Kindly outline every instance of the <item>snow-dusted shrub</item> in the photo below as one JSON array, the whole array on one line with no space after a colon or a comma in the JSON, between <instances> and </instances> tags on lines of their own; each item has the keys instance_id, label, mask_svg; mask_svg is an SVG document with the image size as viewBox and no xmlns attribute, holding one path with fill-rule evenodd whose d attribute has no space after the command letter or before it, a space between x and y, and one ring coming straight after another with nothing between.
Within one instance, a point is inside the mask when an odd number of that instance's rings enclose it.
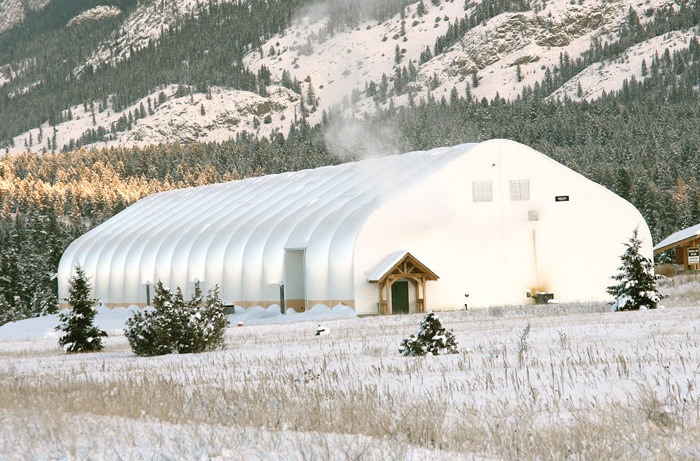
<instances>
[{"instance_id":1,"label":"snow-dusted shrub","mask_svg":"<svg viewBox=\"0 0 700 461\"><path fill-rule=\"evenodd\" d=\"M399 348L399 352L405 356L423 356L429 354L435 355L444 354L454 354L458 353L456 340L453 334L444 328L439 318L431 311L421 323L417 336L413 335L403 340Z\"/></svg>"},{"instance_id":2,"label":"snow-dusted shrub","mask_svg":"<svg viewBox=\"0 0 700 461\"><path fill-rule=\"evenodd\" d=\"M14 322L20 320L32 317L30 310L29 305L20 301L18 296L15 296L15 304L13 305L7 302L0 292L0 326L10 322Z\"/></svg>"},{"instance_id":3,"label":"snow-dusted shrub","mask_svg":"<svg viewBox=\"0 0 700 461\"><path fill-rule=\"evenodd\" d=\"M640 254L641 241L638 237L638 229L635 229L629 243L625 243L626 248L621 258L622 264L619 268L619 273L612 277L617 283L607 288L607 292L615 297L612 307L612 311L623 311L645 309L656 309L662 297L656 286L656 280L653 274L653 264L651 260Z\"/></svg>"},{"instance_id":4,"label":"snow-dusted shrub","mask_svg":"<svg viewBox=\"0 0 700 461\"><path fill-rule=\"evenodd\" d=\"M63 332L59 339L59 343L66 352L90 352L102 350L104 346L101 338L107 336L106 332L92 325L96 314L95 306L96 300L91 298L90 293L91 289L88 279L79 264L76 268L76 275L70 279L68 303L71 307L70 311L59 315L60 324L55 329Z\"/></svg>"},{"instance_id":5,"label":"snow-dusted shrub","mask_svg":"<svg viewBox=\"0 0 700 461\"><path fill-rule=\"evenodd\" d=\"M141 356L153 356L174 353L193 353L216 349L223 346L225 329L228 325L225 309L220 299L218 287L211 289L205 301L198 283L195 287L195 292L190 300L185 301L179 286L173 294L159 282L156 286L153 308L137 312L127 321L125 334L134 353Z\"/></svg>"}]
</instances>

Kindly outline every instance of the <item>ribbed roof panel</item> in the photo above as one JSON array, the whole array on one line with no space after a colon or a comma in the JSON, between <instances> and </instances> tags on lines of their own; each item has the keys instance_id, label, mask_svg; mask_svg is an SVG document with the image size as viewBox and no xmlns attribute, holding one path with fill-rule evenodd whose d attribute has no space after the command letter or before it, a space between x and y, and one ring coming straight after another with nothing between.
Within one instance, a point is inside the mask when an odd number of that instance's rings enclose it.
<instances>
[{"instance_id":1,"label":"ribbed roof panel","mask_svg":"<svg viewBox=\"0 0 700 461\"><path fill-rule=\"evenodd\" d=\"M61 298L67 295L66 281L79 261L93 280L95 296L111 303L135 303L142 297L143 283L161 280L167 285L184 287L196 279L208 285L220 284L224 299L258 301L277 296L276 283L283 280L284 249L305 249L308 285L307 299L347 299L353 297L352 264L355 239L365 220L384 201L409 188L472 148L474 143L459 146L378 158L309 170L250 178L232 182L158 193L142 199L72 243L63 256L59 270Z\"/></svg>"}]
</instances>

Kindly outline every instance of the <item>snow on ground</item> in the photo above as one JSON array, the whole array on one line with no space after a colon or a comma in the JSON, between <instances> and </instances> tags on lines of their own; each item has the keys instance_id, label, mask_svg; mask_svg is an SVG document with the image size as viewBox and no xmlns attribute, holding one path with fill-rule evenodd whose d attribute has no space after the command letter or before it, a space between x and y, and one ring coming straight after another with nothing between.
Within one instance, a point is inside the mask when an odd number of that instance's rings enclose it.
<instances>
[{"instance_id":1,"label":"snow on ground","mask_svg":"<svg viewBox=\"0 0 700 461\"><path fill-rule=\"evenodd\" d=\"M415 99L426 98L432 77L436 75L441 83L432 92L433 96L449 98L449 93L454 86L462 95L473 70L478 70L479 85L471 91L477 97L491 98L496 94L509 99L518 96L525 87L543 79L545 68L559 64L560 54L566 51L573 60L588 49L592 38L596 37L603 42L612 39L627 13L631 2L598 0L574 3L567 0L548 1L541 11L501 14L472 29L451 49L420 66L418 84L414 85ZM353 89L363 91L370 80L378 84L385 73L393 83L396 45L403 51L400 66L407 66L410 59L418 66L420 55L427 47L433 52L436 39L446 33L448 26L466 15L462 1L442 2L437 6L425 1L428 12L423 18L416 15L417 3L407 7L404 26L405 36L400 35L402 19L398 15L380 24L370 20L360 24L353 30L342 31L330 36L323 36L325 20L314 21L308 17L298 18L296 24L280 35L271 38L262 47L264 53L250 52L243 61L254 71L264 64L271 70L273 77L280 79L284 69L300 80L310 79L319 102L319 110L309 118L313 122L320 118L321 110L337 105L347 108L343 100L349 100ZM643 23L646 18L643 13L647 8L657 8L670 2L664 0L649 0L634 5ZM357 115L374 112L375 106L371 99L365 99L345 113ZM408 95L393 98L396 105L408 105ZM521 63L522 81L516 82L516 63ZM473 8L479 2L469 2L469 9ZM622 79L617 79L617 88L621 85ZM310 85L304 84L304 93ZM614 85L614 77L608 84Z\"/></svg>"},{"instance_id":2,"label":"snow on ground","mask_svg":"<svg viewBox=\"0 0 700 461\"><path fill-rule=\"evenodd\" d=\"M435 94L448 94L452 86L462 87L471 82L469 73L478 69L479 85L471 91L478 98L492 99L496 93L507 99L513 99L520 94L525 86L532 86L543 79L546 67L559 66L560 54L566 51L574 60L588 49L592 37L606 35L620 20L623 10L620 2L605 3L597 1L576 5L569 5L568 1L560 0L548 3L542 12L504 13L469 31L453 49L434 59L420 69L425 79L436 73L444 84L435 90ZM522 80L518 82L516 76L517 63L521 66Z\"/></svg>"},{"instance_id":3,"label":"snow on ground","mask_svg":"<svg viewBox=\"0 0 700 461\"><path fill-rule=\"evenodd\" d=\"M5 0L0 2L0 34L12 28L24 20L28 12L39 11L52 0Z\"/></svg>"},{"instance_id":4,"label":"snow on ground","mask_svg":"<svg viewBox=\"0 0 700 461\"><path fill-rule=\"evenodd\" d=\"M58 124L55 128L46 123L40 128L33 129L14 137L14 147L9 148L9 153L17 153L29 150L35 152L49 150L49 143L55 142L58 150L68 145L71 139L77 140L88 130L103 129L110 133L112 124L117 124L120 118L130 113L145 112L145 116L135 121L131 130L116 132L108 142L91 143L91 147L149 145L176 142L220 142L235 138L237 134L244 131L268 138L274 129L287 132L299 108L300 98L292 91L280 86L270 86L266 98L251 92L212 87L208 94L198 93L178 97L178 85L169 85L145 97L119 112L114 112L109 106L100 112L98 102L94 103L95 110L84 105L70 107L72 119ZM151 100L152 114L147 111ZM157 105L162 93L164 101Z\"/></svg>"},{"instance_id":5,"label":"snow on ground","mask_svg":"<svg viewBox=\"0 0 700 461\"><path fill-rule=\"evenodd\" d=\"M79 14L67 22L67 28L88 21L93 21L106 18L117 16L121 14L121 10L117 7L103 6L99 6L85 11Z\"/></svg>"},{"instance_id":6,"label":"snow on ground","mask_svg":"<svg viewBox=\"0 0 700 461\"><path fill-rule=\"evenodd\" d=\"M139 7L134 9L110 41L101 44L98 51L94 52L87 60L85 64L76 70L79 74L88 65L96 65L104 64L113 65L130 57L130 49L139 49L148 45L149 41L159 39L161 35L177 25L181 21L189 16L197 17L200 4L200 0L171 0L165 1L142 2ZM219 0L224 3L231 0Z\"/></svg>"},{"instance_id":7,"label":"snow on ground","mask_svg":"<svg viewBox=\"0 0 700 461\"><path fill-rule=\"evenodd\" d=\"M646 76L642 75L642 61L646 62L648 75L651 64L656 54L661 60L662 52L658 51L668 49L671 55L676 51L682 49L687 49L690 40L699 33L700 29L681 32L670 32L664 35L655 37L639 44L630 47L621 59L593 64L585 69L552 94L550 97L562 99L567 96L573 100L594 100L602 96L603 92L609 93L620 89L624 80L630 80L634 77L638 82L645 80ZM583 96L579 97L577 93L579 83L583 91Z\"/></svg>"},{"instance_id":8,"label":"snow on ground","mask_svg":"<svg viewBox=\"0 0 700 461\"><path fill-rule=\"evenodd\" d=\"M97 323L112 332L102 353L63 354L47 319L33 319L0 328L0 421L0 459L213 459L218 460L271 459L698 459L700 427L700 347L697 279L680 285L664 281L669 308L650 311L614 313L606 305L553 305L487 309L438 313L446 327L454 332L460 354L418 358L403 358L397 350L401 340L416 332L423 314L356 318L349 309L316 307L308 312L279 315L277 309L249 308L230 317L234 326L241 319L245 326L228 328L225 351L146 358L135 357L119 330L130 309L100 310ZM321 318L330 334L315 336Z\"/></svg>"},{"instance_id":9,"label":"snow on ground","mask_svg":"<svg viewBox=\"0 0 700 461\"><path fill-rule=\"evenodd\" d=\"M324 36L322 32L326 25L326 20L314 20L307 16L296 18L296 23L281 35L274 36L261 46L265 54L250 52L244 59L244 63L255 71L265 64L276 79L280 79L284 70L303 82L308 76L318 98L319 109L309 117L311 123L320 122L322 110L338 105L342 107L344 100L349 101L353 89L364 92L365 85L371 81L379 84L383 73L393 80L396 46L403 52L400 66L408 66L409 60L413 60L417 68L421 53L427 48L433 50L436 38L446 34L449 25L465 16L464 3L458 1L442 2L437 7L426 1L427 13L424 17L416 16L417 2L407 7L404 25L405 35L401 35L401 19L398 14L382 23L367 21L360 23L356 28L338 32L331 36ZM373 103L357 106L358 115L374 109ZM309 90L308 82L303 85L304 95Z\"/></svg>"},{"instance_id":10,"label":"snow on ground","mask_svg":"<svg viewBox=\"0 0 700 461\"><path fill-rule=\"evenodd\" d=\"M234 138L243 131L267 138L276 130L284 135L300 112L300 105L313 87L317 108L309 114L309 123L320 123L324 111L340 107L348 117L360 117L377 111L376 101L364 94L368 82L381 83L384 74L391 89L397 67L408 67L411 60L418 69L417 81L410 84L415 102L428 96L449 98L453 87L463 96L469 84L474 97L491 99L497 94L508 99L516 98L524 88L542 80L546 69L560 65L560 58L565 51L572 60L582 56L594 38L603 43L614 40L631 7L635 8L642 24L654 17L652 11L677 4L670 0L627 0L572 2L568 0L551 0L528 12L503 13L471 29L450 49L419 66L420 56L426 48L433 52L437 37L445 35L449 26L473 11L479 1L465 2L454 1L426 2L427 15L417 16L417 2L405 8L405 19L397 15L383 22L365 21L353 29L340 30L331 35L326 32L327 20L312 13L326 8L321 0L309 15L294 18L293 25L244 57L245 64L254 72L265 66L271 71L273 82L280 84L284 70L301 82L302 95L277 85L267 87L269 96L214 87L209 95L200 93L178 97L175 85L162 88L167 101L135 122L131 128L108 136L105 142L86 144L90 147L145 145L174 142L219 142ZM641 61L645 58L649 66L654 53L684 47L695 31L668 33L634 46L619 60L591 65L550 97L576 99L580 82L584 98L589 100L621 87L624 79L634 76L641 81ZM170 2L147 2L132 11L112 42L104 44L87 60L87 64L112 63L128 58L130 48L138 49L188 16L200 14L197 0L174 0ZM88 130L102 128L107 130L122 117L159 98L160 90L118 113L108 107L94 115L84 106L71 107L73 119L60 124L55 135L56 148L61 149L72 139L77 140ZM43 151L54 138L53 128L45 124L14 138L10 152ZM355 127L349 124L328 131L328 145L343 145L358 138ZM394 153L391 130L387 128L381 139L371 140L378 150ZM382 102L382 107L409 105L408 93ZM472 73L478 69L478 86L473 88ZM515 71L519 64L522 78L519 82ZM395 62L397 46L401 54L399 64ZM1 75L0 86L7 80Z\"/></svg>"},{"instance_id":11,"label":"snow on ground","mask_svg":"<svg viewBox=\"0 0 700 461\"><path fill-rule=\"evenodd\" d=\"M231 327L236 327L240 321L244 325L285 324L300 322L312 322L345 319L357 317L352 308L340 304L332 308L322 305L316 305L307 311L298 313L292 309L288 309L285 315L281 314L278 304L266 308L255 306L247 308L236 307L235 313L227 316ZM59 323L58 314L54 314L8 323L0 327L0 343L15 340L25 340L58 339L60 333L54 330ZM126 321L138 307L130 306L126 308L109 308L98 306L95 321L96 326L107 332L109 336L123 336Z\"/></svg>"}]
</instances>

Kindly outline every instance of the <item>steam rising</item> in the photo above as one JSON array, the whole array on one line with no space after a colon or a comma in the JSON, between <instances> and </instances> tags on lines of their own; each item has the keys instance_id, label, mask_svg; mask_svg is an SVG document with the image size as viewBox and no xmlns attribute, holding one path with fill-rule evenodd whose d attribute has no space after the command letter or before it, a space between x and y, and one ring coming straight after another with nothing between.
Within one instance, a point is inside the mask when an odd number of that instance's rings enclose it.
<instances>
[{"instance_id":1,"label":"steam rising","mask_svg":"<svg viewBox=\"0 0 700 461\"><path fill-rule=\"evenodd\" d=\"M347 160L374 158L402 153L403 151L399 145L399 130L394 126L387 123L378 124L352 118L335 116L331 118L329 123L325 128L324 135L326 146L331 153L340 158ZM299 12L295 20L300 23L311 23L332 18L336 19L350 15L353 20L362 21L373 19L381 10L387 8L382 0L356 0L352 2L345 0L326 0L317 2ZM351 67L356 63L350 61L342 62L337 65L338 70ZM355 86L349 83L347 89ZM338 58L344 56L339 54Z\"/></svg>"},{"instance_id":2,"label":"steam rising","mask_svg":"<svg viewBox=\"0 0 700 461\"><path fill-rule=\"evenodd\" d=\"M399 143L400 136L398 131L395 127L385 123L369 126L368 122L345 118L334 118L326 128L324 134L326 145L331 153L341 158L348 159L366 159L398 154L402 152Z\"/></svg>"}]
</instances>

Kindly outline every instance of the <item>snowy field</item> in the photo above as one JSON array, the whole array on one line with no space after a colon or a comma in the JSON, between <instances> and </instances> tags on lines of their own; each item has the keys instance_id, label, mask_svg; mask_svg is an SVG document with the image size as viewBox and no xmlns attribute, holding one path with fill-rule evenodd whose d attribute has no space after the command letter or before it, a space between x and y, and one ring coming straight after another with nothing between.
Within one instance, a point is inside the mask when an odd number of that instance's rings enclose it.
<instances>
[{"instance_id":1,"label":"snowy field","mask_svg":"<svg viewBox=\"0 0 700 461\"><path fill-rule=\"evenodd\" d=\"M700 282L692 280L683 283L665 282L667 309L611 314L605 305L551 305L440 313L444 325L455 332L460 354L407 359L397 353L401 340L416 331L423 315L356 318L349 311L321 309L281 319L262 309L231 317L234 326L228 330L225 350L202 354L143 358L134 356L119 328L129 311L122 309L100 314L97 321L110 331L103 353L65 355L51 330L51 318L35 319L0 327L0 460L200 459L204 460L425 459L700 459L700 397L698 387L700 368ZM331 331L325 336L314 335L319 321Z\"/></svg>"}]
</instances>

